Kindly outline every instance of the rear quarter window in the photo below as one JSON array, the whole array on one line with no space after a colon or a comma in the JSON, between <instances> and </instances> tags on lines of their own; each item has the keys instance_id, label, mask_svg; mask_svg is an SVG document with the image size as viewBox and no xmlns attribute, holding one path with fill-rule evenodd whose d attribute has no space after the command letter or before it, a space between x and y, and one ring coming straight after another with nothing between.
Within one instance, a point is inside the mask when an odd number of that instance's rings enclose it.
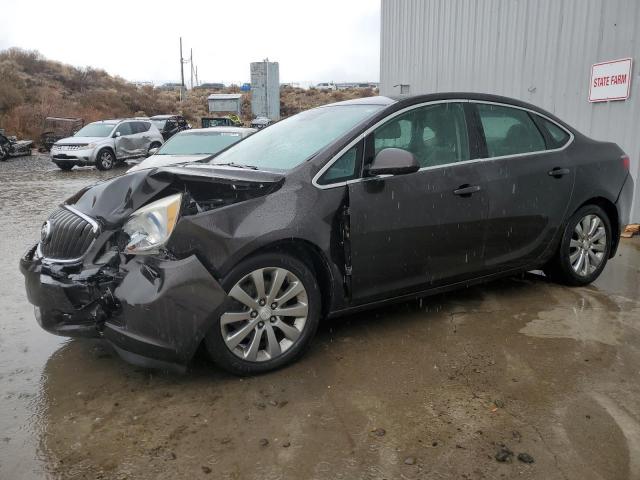
<instances>
[{"instance_id":1,"label":"rear quarter window","mask_svg":"<svg viewBox=\"0 0 640 480\"><path fill-rule=\"evenodd\" d=\"M543 128L547 131L550 142L549 149L561 148L562 146L566 145L570 138L570 136L568 132L554 123L544 118L538 116L539 121Z\"/></svg>"}]
</instances>

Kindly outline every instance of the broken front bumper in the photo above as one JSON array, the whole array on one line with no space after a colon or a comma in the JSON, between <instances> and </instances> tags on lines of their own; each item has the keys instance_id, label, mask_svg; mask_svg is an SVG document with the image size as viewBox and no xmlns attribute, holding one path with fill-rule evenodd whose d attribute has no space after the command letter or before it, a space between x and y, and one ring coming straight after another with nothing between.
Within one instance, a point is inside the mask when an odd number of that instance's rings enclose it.
<instances>
[{"instance_id":1,"label":"broken front bumper","mask_svg":"<svg viewBox=\"0 0 640 480\"><path fill-rule=\"evenodd\" d=\"M224 290L195 256L179 260L165 260L150 256L135 256L123 260L119 267L81 266L72 267L48 264L46 259L38 258L35 247L27 252L20 262L20 268L25 277L28 299L36 308L36 318L43 328L52 333L65 336L104 337L126 361L140 366L184 370L213 322L215 313L226 297Z\"/></svg>"}]
</instances>

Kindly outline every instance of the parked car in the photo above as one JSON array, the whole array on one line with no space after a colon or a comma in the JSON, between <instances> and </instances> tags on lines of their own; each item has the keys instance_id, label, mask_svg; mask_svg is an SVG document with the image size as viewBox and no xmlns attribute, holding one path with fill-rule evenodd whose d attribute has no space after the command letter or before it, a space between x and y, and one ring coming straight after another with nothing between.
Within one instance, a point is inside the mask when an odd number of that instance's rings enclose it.
<instances>
[{"instance_id":1,"label":"parked car","mask_svg":"<svg viewBox=\"0 0 640 480\"><path fill-rule=\"evenodd\" d=\"M17 140L17 137L13 136L7 136L2 128L0 130L0 161L7 161L10 157L25 156L31 155L31 150L33 146L33 140Z\"/></svg>"},{"instance_id":2,"label":"parked car","mask_svg":"<svg viewBox=\"0 0 640 480\"><path fill-rule=\"evenodd\" d=\"M202 344L219 366L240 375L269 371L294 361L308 347L321 318L335 316L470 285L532 269L543 269L551 278L568 285L586 285L598 277L618 247L619 233L628 220L633 188L628 157L616 144L589 139L550 113L529 104L500 96L458 93L425 95L398 100L385 97L363 98L312 109L283 120L233 146L206 162L133 172L81 190L52 213L42 227L41 238L21 259L28 297L43 328L56 334L102 336L126 359L135 364L183 369Z\"/></svg>"},{"instance_id":3,"label":"parked car","mask_svg":"<svg viewBox=\"0 0 640 480\"><path fill-rule=\"evenodd\" d=\"M272 120L266 117L258 117L251 121L251 127L259 130L265 128L270 125L273 124Z\"/></svg>"},{"instance_id":4,"label":"parked car","mask_svg":"<svg viewBox=\"0 0 640 480\"><path fill-rule=\"evenodd\" d=\"M150 119L125 119L107 120L90 123L81 129L73 136L59 140L51 148L51 159L61 170L70 170L75 166L95 165L99 170L108 170L128 159L133 159L147 156L149 150L160 147L164 141L162 136Z\"/></svg>"},{"instance_id":5,"label":"parked car","mask_svg":"<svg viewBox=\"0 0 640 480\"><path fill-rule=\"evenodd\" d=\"M182 115L157 115L149 118L151 120L161 133L165 141L167 140L177 133L191 128L191 126Z\"/></svg>"},{"instance_id":6,"label":"parked car","mask_svg":"<svg viewBox=\"0 0 640 480\"><path fill-rule=\"evenodd\" d=\"M212 128L188 130L178 133L157 150L151 152L151 156L131 168L128 172L151 168L155 168L202 160L212 156L254 133L256 129L236 127L214 127Z\"/></svg>"},{"instance_id":7,"label":"parked car","mask_svg":"<svg viewBox=\"0 0 640 480\"><path fill-rule=\"evenodd\" d=\"M337 90L337 86L335 83L331 82L323 82L316 85L315 84L315 88L319 90L330 90L334 91Z\"/></svg>"},{"instance_id":8,"label":"parked car","mask_svg":"<svg viewBox=\"0 0 640 480\"><path fill-rule=\"evenodd\" d=\"M46 117L43 123L43 132L40 137L40 151L49 152L54 144L61 139L72 136L80 130L84 125L84 120L81 118L47 117Z\"/></svg>"},{"instance_id":9,"label":"parked car","mask_svg":"<svg viewBox=\"0 0 640 480\"><path fill-rule=\"evenodd\" d=\"M205 117L201 118L201 127L206 128L223 126L236 127L241 127L242 123L237 115L228 115L230 116L218 117Z\"/></svg>"}]
</instances>

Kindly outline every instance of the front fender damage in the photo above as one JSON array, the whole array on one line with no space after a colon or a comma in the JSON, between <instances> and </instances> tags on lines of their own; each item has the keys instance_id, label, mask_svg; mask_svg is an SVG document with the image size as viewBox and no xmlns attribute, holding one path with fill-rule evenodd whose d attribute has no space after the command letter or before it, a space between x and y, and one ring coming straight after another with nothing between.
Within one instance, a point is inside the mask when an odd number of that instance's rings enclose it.
<instances>
[{"instance_id":1,"label":"front fender damage","mask_svg":"<svg viewBox=\"0 0 640 480\"><path fill-rule=\"evenodd\" d=\"M142 352L143 356L171 363L185 364L191 359L214 320L214 313L227 296L223 289L196 257L192 256L181 260L157 261L136 257L121 268L124 278L113 293L120 306L105 323L104 336L115 345L126 352ZM132 358L126 359L137 364Z\"/></svg>"},{"instance_id":2,"label":"front fender damage","mask_svg":"<svg viewBox=\"0 0 640 480\"><path fill-rule=\"evenodd\" d=\"M25 277L28 299L36 308L36 318L44 329L54 334L75 337L105 337L126 361L139 366L184 371L213 322L215 313L226 297L226 293L195 255L178 260L148 256L120 256L120 265L114 266L115 262L95 268L84 268L76 273L68 266L68 271L58 268L52 268L36 256L34 247L21 259L20 266Z\"/></svg>"},{"instance_id":3,"label":"front fender damage","mask_svg":"<svg viewBox=\"0 0 640 480\"><path fill-rule=\"evenodd\" d=\"M126 360L134 364L182 370L194 354L215 319L214 314L227 297L201 250L191 248L178 251L169 244L157 255L131 255L123 252L129 239L121 227L136 210L164 196L176 193L182 193L181 220L198 217L202 213L266 196L283 186L283 174L258 171L254 172L207 165L143 170L111 179L82 190L67 200L64 205L94 220L99 233L77 262L44 258L38 247L32 248L21 260L29 301L36 306L36 316L43 329L58 335L106 338Z\"/></svg>"}]
</instances>

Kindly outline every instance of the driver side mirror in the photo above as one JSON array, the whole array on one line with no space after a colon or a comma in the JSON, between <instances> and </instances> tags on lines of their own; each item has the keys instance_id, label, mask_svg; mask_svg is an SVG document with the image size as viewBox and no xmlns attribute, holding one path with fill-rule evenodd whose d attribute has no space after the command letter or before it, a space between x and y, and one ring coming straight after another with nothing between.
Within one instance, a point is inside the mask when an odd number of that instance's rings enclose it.
<instances>
[{"instance_id":1,"label":"driver side mirror","mask_svg":"<svg viewBox=\"0 0 640 480\"><path fill-rule=\"evenodd\" d=\"M385 148L376 155L367 172L372 176L379 175L402 175L417 172L421 167L412 153L402 149L396 148Z\"/></svg>"},{"instance_id":2,"label":"driver side mirror","mask_svg":"<svg viewBox=\"0 0 640 480\"><path fill-rule=\"evenodd\" d=\"M158 147L155 147L148 150L147 157L149 157L157 153L159 149Z\"/></svg>"},{"instance_id":3,"label":"driver side mirror","mask_svg":"<svg viewBox=\"0 0 640 480\"><path fill-rule=\"evenodd\" d=\"M117 131L113 134L113 138L116 138L121 136L121 133L118 131Z\"/></svg>"}]
</instances>

